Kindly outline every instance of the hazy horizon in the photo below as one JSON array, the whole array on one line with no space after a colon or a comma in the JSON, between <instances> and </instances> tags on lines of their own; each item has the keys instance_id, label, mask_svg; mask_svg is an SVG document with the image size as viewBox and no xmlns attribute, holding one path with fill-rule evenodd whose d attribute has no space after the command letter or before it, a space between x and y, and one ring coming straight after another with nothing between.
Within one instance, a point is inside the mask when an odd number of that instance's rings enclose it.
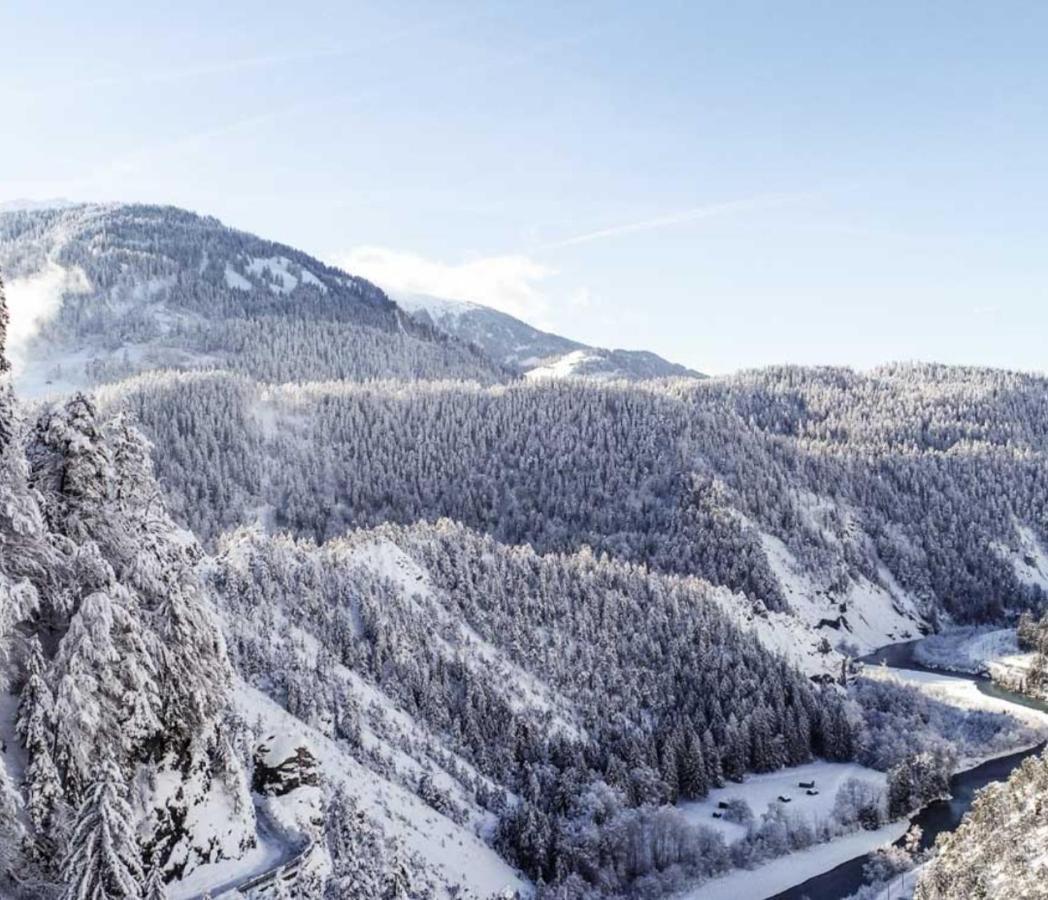
<instances>
[{"instance_id":1,"label":"hazy horizon","mask_svg":"<svg viewBox=\"0 0 1048 900\"><path fill-rule=\"evenodd\" d=\"M712 375L778 363L872 366L907 359L1044 372L1043 334L1048 327L1043 212L1048 196L1047 66L1037 39L1048 23L1048 8L1017 2L988 9L881 4L874 8L835 8L817 4L662 4L641 10L629 4L531 5L306 5L257 17L248 3L157 11L119 2L99 9L14 3L0 12L8 47L0 58L0 91L8 138L0 147L0 203L16 199L171 203L303 250L396 291L420 292L493 306L540 327L593 345L647 350Z\"/></svg>"}]
</instances>

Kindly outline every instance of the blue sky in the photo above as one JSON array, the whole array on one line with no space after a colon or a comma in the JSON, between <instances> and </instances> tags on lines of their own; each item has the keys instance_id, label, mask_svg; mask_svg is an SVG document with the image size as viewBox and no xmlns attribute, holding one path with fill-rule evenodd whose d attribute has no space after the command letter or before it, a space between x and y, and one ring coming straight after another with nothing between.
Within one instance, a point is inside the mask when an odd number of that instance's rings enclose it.
<instances>
[{"instance_id":1,"label":"blue sky","mask_svg":"<svg viewBox=\"0 0 1048 900\"><path fill-rule=\"evenodd\" d=\"M592 344L648 349L711 373L782 362L870 365L911 358L1048 370L1048 139L1048 3L905 2L394 3L37 3L8 0L0 6L0 202L26 197L167 202L187 207L335 261L394 290L422 290L485 302Z\"/></svg>"}]
</instances>

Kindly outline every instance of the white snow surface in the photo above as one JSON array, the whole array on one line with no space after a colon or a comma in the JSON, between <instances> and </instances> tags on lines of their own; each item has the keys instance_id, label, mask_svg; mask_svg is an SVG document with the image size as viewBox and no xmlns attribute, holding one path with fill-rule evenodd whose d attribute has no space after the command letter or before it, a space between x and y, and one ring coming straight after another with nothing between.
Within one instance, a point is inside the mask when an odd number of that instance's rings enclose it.
<instances>
[{"instance_id":1,"label":"white snow surface","mask_svg":"<svg viewBox=\"0 0 1048 900\"><path fill-rule=\"evenodd\" d=\"M269 288L273 293L286 294L291 293L301 284L311 285L326 293L327 287L312 272L300 267L295 267L296 274L292 274L291 268L296 265L283 256L264 258L252 257L246 265L246 271L260 278L266 272L274 279L267 282Z\"/></svg>"},{"instance_id":2,"label":"white snow surface","mask_svg":"<svg viewBox=\"0 0 1048 900\"><path fill-rule=\"evenodd\" d=\"M885 567L880 570L878 584L865 579L852 583L844 597L832 597L807 574L783 542L774 536L762 532L761 539L766 558L781 587L790 609L786 612L755 610L742 598L724 589L717 589L714 595L722 607L740 625L751 629L766 647L781 654L807 674L839 676L843 659L837 649L847 643L863 654L885 645L919 637L922 621L913 598L901 589ZM823 637L828 641L831 651L825 653L821 647Z\"/></svg>"},{"instance_id":3,"label":"white snow surface","mask_svg":"<svg viewBox=\"0 0 1048 900\"><path fill-rule=\"evenodd\" d=\"M829 819L838 790L847 779L854 778L864 781L880 789L886 789L886 774L855 763L815 762L774 772L749 776L742 784L731 784L712 790L704 800L680 803L677 807L690 824L705 826L720 832L730 844L746 835L745 826L712 817L720 802L740 798L748 804L757 821L772 804L778 804L778 796L790 797L789 814L807 818L812 826ZM812 782L820 793L816 796L808 796L798 782Z\"/></svg>"},{"instance_id":4,"label":"white snow surface","mask_svg":"<svg viewBox=\"0 0 1048 900\"><path fill-rule=\"evenodd\" d=\"M238 859L206 864L198 867L189 875L168 885L169 900L189 900L217 886L252 877L270 870L287 858L287 846L275 836L260 830L257 845Z\"/></svg>"},{"instance_id":5,"label":"white snow surface","mask_svg":"<svg viewBox=\"0 0 1048 900\"><path fill-rule=\"evenodd\" d=\"M569 377L575 375L582 366L588 362L600 360L600 356L590 350L580 349L552 359L526 372L525 377L531 380L540 379L557 379Z\"/></svg>"},{"instance_id":6,"label":"white snow surface","mask_svg":"<svg viewBox=\"0 0 1048 900\"><path fill-rule=\"evenodd\" d=\"M750 870L740 869L702 884L679 895L679 900L764 900L852 859L894 842L905 834L910 822L904 819L871 831L860 830L843 837L777 858Z\"/></svg>"},{"instance_id":7,"label":"white snow surface","mask_svg":"<svg viewBox=\"0 0 1048 900\"><path fill-rule=\"evenodd\" d=\"M227 264L224 273L226 283L230 288L240 290L249 291L253 289L253 284L242 275Z\"/></svg>"},{"instance_id":8,"label":"white snow surface","mask_svg":"<svg viewBox=\"0 0 1048 900\"><path fill-rule=\"evenodd\" d=\"M424 294L405 292L397 292L392 296L396 303L408 312L413 314L422 311L429 313L436 320L455 319L468 312L485 309L481 306L467 301L444 298Z\"/></svg>"},{"instance_id":9,"label":"white snow surface","mask_svg":"<svg viewBox=\"0 0 1048 900\"><path fill-rule=\"evenodd\" d=\"M239 682L235 688L234 701L239 711L248 722L261 721L268 733L293 733L306 735L316 755L320 769L328 780L342 783L357 800L362 810L381 825L388 835L398 838L409 852L419 853L427 868L444 885L460 885L477 898L486 898L503 891L519 891L522 897L531 897L531 886L474 833L433 810L413 793L363 765L328 738L291 716L275 702L259 691ZM444 890L438 897L449 897Z\"/></svg>"}]
</instances>

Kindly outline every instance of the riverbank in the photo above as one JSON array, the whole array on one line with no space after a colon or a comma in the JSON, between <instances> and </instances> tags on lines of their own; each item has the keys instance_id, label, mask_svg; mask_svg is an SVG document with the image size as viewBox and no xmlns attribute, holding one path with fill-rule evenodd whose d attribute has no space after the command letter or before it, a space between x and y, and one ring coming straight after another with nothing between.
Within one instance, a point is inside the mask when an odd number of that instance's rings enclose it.
<instances>
[{"instance_id":1,"label":"riverbank","mask_svg":"<svg viewBox=\"0 0 1048 900\"><path fill-rule=\"evenodd\" d=\"M915 659L921 663L937 670L984 676L1009 688L1019 689L1035 659L1036 653L1021 650L1018 644L1015 628L1000 629L965 627L953 629L924 639L915 645Z\"/></svg>"},{"instance_id":2,"label":"riverbank","mask_svg":"<svg viewBox=\"0 0 1048 900\"><path fill-rule=\"evenodd\" d=\"M989 683L976 675L952 674L934 670L915 659L916 641L883 648L865 659L865 674L875 680L895 680L938 702L964 709L1009 715L1022 729L996 733L993 744L983 753L962 755L950 781L951 798L929 804L909 817L873 831L860 831L783 856L751 869L736 870L679 895L679 900L737 900L740 896L757 900L800 900L805 897L833 900L849 896L863 886L862 868L874 851L899 840L914 823L925 831L923 847L931 846L939 834L957 827L980 788L1004 779L1027 757L1040 751L1048 734L1048 706Z\"/></svg>"},{"instance_id":3,"label":"riverbank","mask_svg":"<svg viewBox=\"0 0 1048 900\"><path fill-rule=\"evenodd\" d=\"M1000 688L995 692L987 692L980 683L972 678L959 675L881 665L868 665L863 674L867 678L897 682L913 688L934 700L964 709L1006 714L1024 724L1026 731L1007 731L995 735L993 743L982 753L959 757L953 774L959 774L992 760L1036 747L1048 737L1048 711L1030 703L1021 703L1006 697L1009 692Z\"/></svg>"}]
</instances>

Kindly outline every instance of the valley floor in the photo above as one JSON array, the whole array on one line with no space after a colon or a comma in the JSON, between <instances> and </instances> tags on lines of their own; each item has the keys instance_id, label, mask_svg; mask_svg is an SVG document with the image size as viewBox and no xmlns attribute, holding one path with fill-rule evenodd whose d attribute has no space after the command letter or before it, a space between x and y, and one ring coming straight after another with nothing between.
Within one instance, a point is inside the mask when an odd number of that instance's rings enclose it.
<instances>
[{"instance_id":1,"label":"valley floor","mask_svg":"<svg viewBox=\"0 0 1048 900\"><path fill-rule=\"evenodd\" d=\"M745 836L746 828L742 825L714 817L719 803L740 798L747 803L757 819L781 796L789 798L789 812L794 815L807 817L812 827L831 816L839 787L850 778L862 780L880 789L886 789L886 774L855 763L817 762L750 777L740 784L730 784L714 790L703 800L681 803L678 807L690 824L707 826L723 834L727 842L731 843ZM814 782L818 795L809 796L804 788L799 787L800 782Z\"/></svg>"},{"instance_id":2,"label":"valley floor","mask_svg":"<svg viewBox=\"0 0 1048 900\"><path fill-rule=\"evenodd\" d=\"M909 826L908 820L900 820L873 831L861 830L829 842L817 845L770 861L751 870L740 869L679 895L679 900L757 900L773 896L852 859L894 842L905 834Z\"/></svg>"},{"instance_id":3,"label":"valley floor","mask_svg":"<svg viewBox=\"0 0 1048 900\"><path fill-rule=\"evenodd\" d=\"M925 639L918 646L918 658L923 664L937 668L960 672L985 675L1004 685L1015 686L1021 684L1035 657L1036 653L1023 651L1018 647L1015 628L985 630L966 628L948 632Z\"/></svg>"},{"instance_id":4,"label":"valley floor","mask_svg":"<svg viewBox=\"0 0 1048 900\"><path fill-rule=\"evenodd\" d=\"M737 900L742 897L758 900L771 897L841 864L898 840L909 828L909 819L903 819L873 831L860 831L768 861L752 869L740 869L679 894L679 900ZM719 801L738 797L747 801L757 818L780 794L791 797L791 812L804 809L814 818L829 815L837 789L848 777L858 777L883 786L885 774L854 764L837 764L820 762L750 778L743 784L718 789L702 802L684 804L681 808L690 822L717 828L730 843L744 836L743 827L711 817ZM986 761L1037 745L1048 735L1048 714L984 693L970 679L943 674L872 665L866 667L864 675L878 679L892 679L912 687L941 702L964 709L1010 714L1016 721L1016 728L1003 734L981 754L959 759L957 772L965 771ZM808 797L797 782L815 780L820 793L817 797ZM987 645L1000 646L999 637Z\"/></svg>"}]
</instances>

